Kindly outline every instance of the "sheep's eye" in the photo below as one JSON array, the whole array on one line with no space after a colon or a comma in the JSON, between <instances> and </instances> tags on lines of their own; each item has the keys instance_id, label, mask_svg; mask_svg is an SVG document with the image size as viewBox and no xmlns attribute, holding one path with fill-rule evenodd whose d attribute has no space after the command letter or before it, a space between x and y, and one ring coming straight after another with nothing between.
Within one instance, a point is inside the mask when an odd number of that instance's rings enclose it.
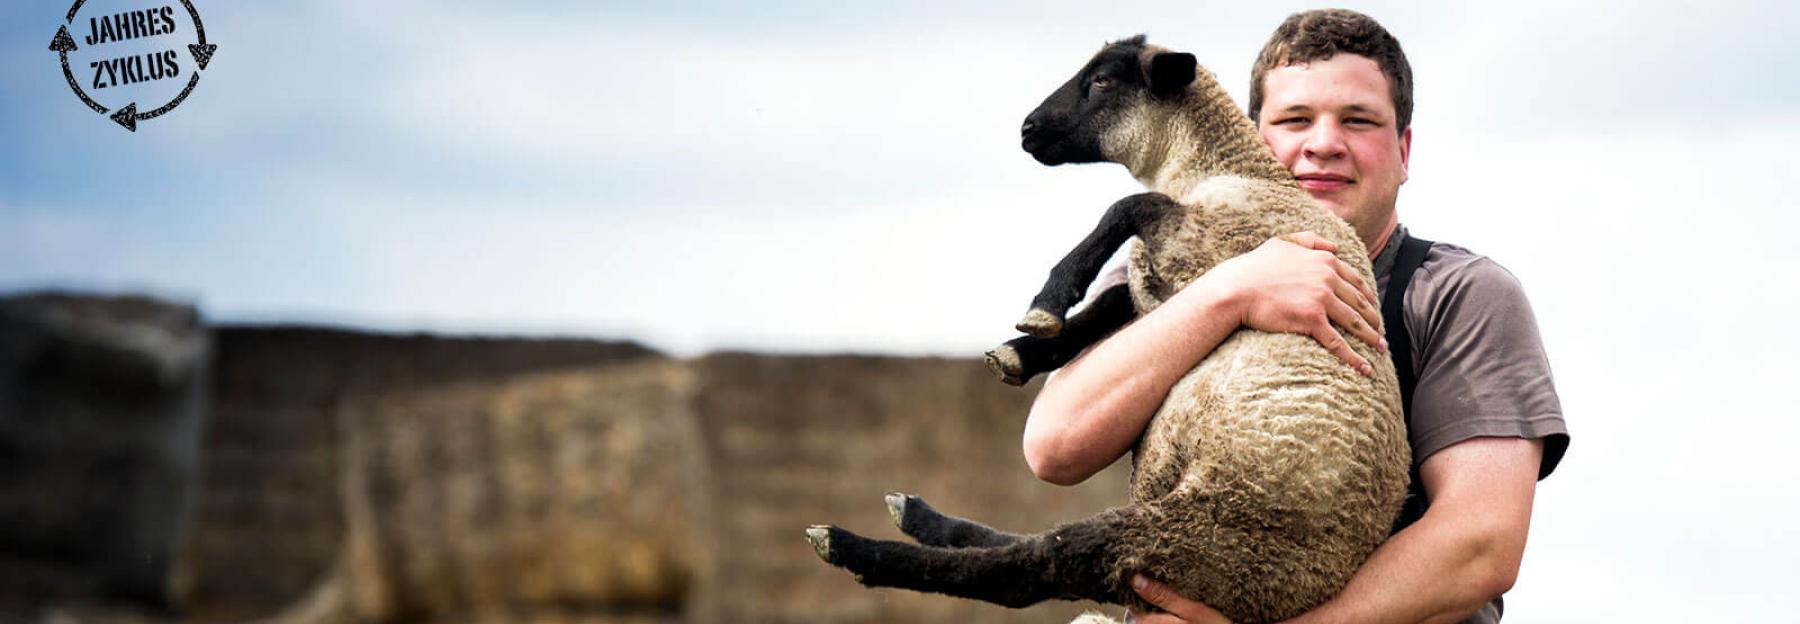
<instances>
[{"instance_id":1,"label":"sheep's eye","mask_svg":"<svg viewBox=\"0 0 1800 624\"><path fill-rule=\"evenodd\" d=\"M1091 83L1094 88L1101 89L1111 88L1115 84L1115 80L1109 76L1099 75L1094 77Z\"/></svg>"}]
</instances>

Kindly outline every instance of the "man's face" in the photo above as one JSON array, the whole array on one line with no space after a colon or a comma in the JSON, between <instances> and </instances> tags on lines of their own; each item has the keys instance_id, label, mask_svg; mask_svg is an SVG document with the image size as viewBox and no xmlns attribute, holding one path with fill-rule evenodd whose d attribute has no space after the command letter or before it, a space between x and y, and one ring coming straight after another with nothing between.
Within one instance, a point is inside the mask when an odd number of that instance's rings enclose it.
<instances>
[{"instance_id":1,"label":"man's face","mask_svg":"<svg viewBox=\"0 0 1800 624\"><path fill-rule=\"evenodd\" d=\"M1396 133L1396 113L1388 89L1388 81L1372 58L1351 54L1337 54L1329 59L1271 69L1264 75L1264 97L1259 115L1259 131L1263 140L1310 194L1324 206L1354 226L1360 238L1372 246L1393 220L1398 187L1406 181L1411 131Z\"/></svg>"}]
</instances>

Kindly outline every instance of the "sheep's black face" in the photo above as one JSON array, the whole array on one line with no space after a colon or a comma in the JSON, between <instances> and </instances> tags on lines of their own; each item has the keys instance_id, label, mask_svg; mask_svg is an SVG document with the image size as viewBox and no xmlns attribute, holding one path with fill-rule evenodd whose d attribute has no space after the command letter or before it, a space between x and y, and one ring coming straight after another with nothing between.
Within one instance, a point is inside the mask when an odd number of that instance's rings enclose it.
<instances>
[{"instance_id":1,"label":"sheep's black face","mask_svg":"<svg viewBox=\"0 0 1800 624\"><path fill-rule=\"evenodd\" d=\"M1135 108L1147 104L1152 98L1169 97L1183 92L1193 80L1196 64L1191 54L1160 52L1147 55L1143 35L1107 45L1078 73L1046 98L1026 119L1022 127L1022 147L1041 163L1048 165L1112 160L1103 150L1103 137Z\"/></svg>"}]
</instances>

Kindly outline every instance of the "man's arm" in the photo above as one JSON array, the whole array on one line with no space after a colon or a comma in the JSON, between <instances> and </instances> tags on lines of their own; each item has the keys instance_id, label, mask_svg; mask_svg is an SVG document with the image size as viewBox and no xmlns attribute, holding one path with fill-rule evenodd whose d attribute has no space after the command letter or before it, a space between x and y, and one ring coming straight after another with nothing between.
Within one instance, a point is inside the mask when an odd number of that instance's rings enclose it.
<instances>
[{"instance_id":1,"label":"man's arm","mask_svg":"<svg viewBox=\"0 0 1800 624\"><path fill-rule=\"evenodd\" d=\"M1297 624L1337 622L1375 623L1458 622L1510 588L1517 576L1527 535L1543 445L1540 439L1481 437L1454 444L1430 456L1421 466L1421 480L1432 503L1423 518L1387 541L1362 565L1339 596L1290 622ZM1170 613L1153 615L1132 614L1134 621L1144 624L1170 624L1176 622L1226 622L1220 614L1204 605L1174 595L1167 587L1153 581L1137 591L1145 598Z\"/></svg>"},{"instance_id":2,"label":"man's arm","mask_svg":"<svg viewBox=\"0 0 1800 624\"><path fill-rule=\"evenodd\" d=\"M1032 405L1023 440L1025 458L1036 476L1051 483L1073 486L1103 469L1129 450L1175 383L1241 325L1267 331L1309 334L1366 375L1371 373L1370 363L1354 352L1332 323L1348 328L1358 338L1385 350L1383 336L1374 329L1380 318L1372 286L1334 256L1335 245L1309 232L1267 242L1256 250L1218 265L1154 310L1093 347L1051 376Z\"/></svg>"}]
</instances>

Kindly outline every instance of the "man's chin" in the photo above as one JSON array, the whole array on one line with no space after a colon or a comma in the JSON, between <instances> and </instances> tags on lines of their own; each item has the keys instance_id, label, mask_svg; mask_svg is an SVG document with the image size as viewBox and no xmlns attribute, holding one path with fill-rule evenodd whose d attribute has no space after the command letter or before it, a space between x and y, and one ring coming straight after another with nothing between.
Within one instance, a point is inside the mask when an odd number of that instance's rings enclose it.
<instances>
[{"instance_id":1,"label":"man's chin","mask_svg":"<svg viewBox=\"0 0 1800 624\"><path fill-rule=\"evenodd\" d=\"M1350 220L1351 212L1347 205L1338 198L1335 193L1314 193L1313 196L1316 202L1328 211L1342 219Z\"/></svg>"}]
</instances>

